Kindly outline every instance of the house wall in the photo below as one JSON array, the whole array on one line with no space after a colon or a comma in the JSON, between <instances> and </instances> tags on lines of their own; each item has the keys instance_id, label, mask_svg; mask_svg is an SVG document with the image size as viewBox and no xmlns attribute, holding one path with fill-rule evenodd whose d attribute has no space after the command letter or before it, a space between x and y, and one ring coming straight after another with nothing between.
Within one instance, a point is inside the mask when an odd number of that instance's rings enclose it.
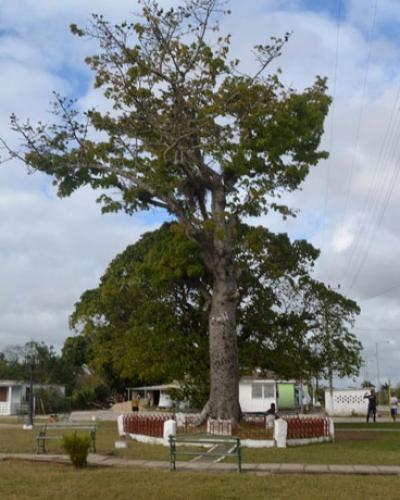
<instances>
[{"instance_id":1,"label":"house wall","mask_svg":"<svg viewBox=\"0 0 400 500\"><path fill-rule=\"evenodd\" d=\"M242 411L247 413L258 412L263 412L267 411L270 407L271 403L276 403L276 386L275 381L271 380L264 380L258 379L253 381L249 380L241 380L239 384L239 400ZM261 398L253 398L252 384L267 384L273 386L273 397L264 397L263 393Z\"/></svg>"},{"instance_id":2,"label":"house wall","mask_svg":"<svg viewBox=\"0 0 400 500\"><path fill-rule=\"evenodd\" d=\"M170 408L173 406L173 402L171 399L171 398L167 392L161 391L160 392L160 396L158 406L164 408Z\"/></svg>"},{"instance_id":3,"label":"house wall","mask_svg":"<svg viewBox=\"0 0 400 500\"><path fill-rule=\"evenodd\" d=\"M11 403L13 404L17 404L21 403L22 399L23 391L23 386L14 386L12 387L11 396Z\"/></svg>"},{"instance_id":4,"label":"house wall","mask_svg":"<svg viewBox=\"0 0 400 500\"><path fill-rule=\"evenodd\" d=\"M0 402L0 415L14 415L26 411L27 406L26 395L26 391L29 384L11 385L5 385L4 384L0 387L5 387L7 390L7 400L3 402ZM48 388L53 387L59 390L60 394L65 395L65 388L62 386L40 385L34 386L34 390L37 388ZM35 399L34 402L35 405Z\"/></svg>"},{"instance_id":5,"label":"house wall","mask_svg":"<svg viewBox=\"0 0 400 500\"><path fill-rule=\"evenodd\" d=\"M21 387L14 386L8 385L10 386L2 386L1 388L3 393L5 392L6 398L5 396L5 401L0 402L0 415L11 415L18 412L20 405L20 391Z\"/></svg>"},{"instance_id":6,"label":"house wall","mask_svg":"<svg viewBox=\"0 0 400 500\"><path fill-rule=\"evenodd\" d=\"M296 407L295 392L295 387L293 383L278 383L278 405L279 409L286 408L284 409Z\"/></svg>"}]
</instances>

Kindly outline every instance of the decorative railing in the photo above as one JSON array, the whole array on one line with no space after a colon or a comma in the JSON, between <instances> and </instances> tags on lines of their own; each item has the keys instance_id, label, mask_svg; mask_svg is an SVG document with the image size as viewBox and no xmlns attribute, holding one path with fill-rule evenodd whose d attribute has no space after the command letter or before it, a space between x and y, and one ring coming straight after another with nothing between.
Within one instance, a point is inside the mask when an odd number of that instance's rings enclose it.
<instances>
[{"instance_id":1,"label":"decorative railing","mask_svg":"<svg viewBox=\"0 0 400 500\"><path fill-rule=\"evenodd\" d=\"M287 439L300 439L322 437L328 437L330 432L329 425L329 419L325 417L284 417L288 424Z\"/></svg>"},{"instance_id":2,"label":"decorative railing","mask_svg":"<svg viewBox=\"0 0 400 500\"><path fill-rule=\"evenodd\" d=\"M232 420L227 420L213 419L209 418L207 422L207 433L212 435L223 436L232 436Z\"/></svg>"},{"instance_id":3,"label":"decorative railing","mask_svg":"<svg viewBox=\"0 0 400 500\"><path fill-rule=\"evenodd\" d=\"M133 415L127 415L124 417L123 424L124 432L131 434L137 434L149 436L154 437L163 437L163 432L164 422L173 418L174 416L171 414L149 415L131 414Z\"/></svg>"},{"instance_id":4,"label":"decorative railing","mask_svg":"<svg viewBox=\"0 0 400 500\"><path fill-rule=\"evenodd\" d=\"M134 413L124 416L123 421L123 428L125 433L132 434L136 434L154 437L163 437L164 422L173 419L177 421L177 430L178 434L202 433L206 432L209 434L219 436L235 436L244 439L268 440L273 438L273 429L266 427L264 415L247 417L238 424L233 424L228 420L219 420L209 419L206 425L196 426L196 416L187 416L181 415L178 419L176 415L164 413L160 414L143 415ZM280 417L288 423L287 434L287 439L300 439L326 437L330 436L330 428L329 419L325 417L291 416Z\"/></svg>"}]
</instances>

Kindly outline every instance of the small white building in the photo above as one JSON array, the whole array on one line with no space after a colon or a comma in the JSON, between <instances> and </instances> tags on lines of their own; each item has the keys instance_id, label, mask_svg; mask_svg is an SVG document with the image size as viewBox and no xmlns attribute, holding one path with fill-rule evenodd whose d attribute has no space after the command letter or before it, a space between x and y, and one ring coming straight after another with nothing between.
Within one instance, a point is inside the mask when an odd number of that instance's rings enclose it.
<instances>
[{"instance_id":1,"label":"small white building","mask_svg":"<svg viewBox=\"0 0 400 500\"><path fill-rule=\"evenodd\" d=\"M276 380L264 379L252 377L241 377L239 385L239 401L242 412L247 413L266 412L270 407L271 403L277 404Z\"/></svg>"},{"instance_id":2,"label":"small white building","mask_svg":"<svg viewBox=\"0 0 400 500\"><path fill-rule=\"evenodd\" d=\"M127 395L129 402L134 394L139 394L141 399L140 406L144 405L149 408L154 407L165 408L169 409L173 407L175 403L170 396L170 391L182 389L178 382L172 382L174 383L149 386L131 387L127 389Z\"/></svg>"},{"instance_id":3,"label":"small white building","mask_svg":"<svg viewBox=\"0 0 400 500\"><path fill-rule=\"evenodd\" d=\"M0 380L0 416L16 415L17 414L26 413L28 405L30 388L29 383L25 382L10 380ZM64 386L56 385L34 384L34 391L38 388L42 389L57 388L61 394L65 394L65 390Z\"/></svg>"},{"instance_id":4,"label":"small white building","mask_svg":"<svg viewBox=\"0 0 400 500\"><path fill-rule=\"evenodd\" d=\"M347 389L333 389L331 397L331 391L327 388L325 391L325 409L327 414L331 416L343 416L362 415L366 415L368 406L368 399L364 398L365 394L370 392L370 389L355 389L351 388Z\"/></svg>"}]
</instances>

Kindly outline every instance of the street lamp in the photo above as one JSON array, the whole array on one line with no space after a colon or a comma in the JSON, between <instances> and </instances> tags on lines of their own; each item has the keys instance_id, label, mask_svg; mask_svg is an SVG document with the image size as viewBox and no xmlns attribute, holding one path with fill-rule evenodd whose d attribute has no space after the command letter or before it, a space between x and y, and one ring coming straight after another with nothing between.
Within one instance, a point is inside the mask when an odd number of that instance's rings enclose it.
<instances>
[{"instance_id":1,"label":"street lamp","mask_svg":"<svg viewBox=\"0 0 400 500\"><path fill-rule=\"evenodd\" d=\"M32 429L33 427L34 399L33 382L34 369L36 361L37 353L35 345L31 342L26 352L25 358L26 364L29 369L29 387L28 410L28 420L25 428Z\"/></svg>"},{"instance_id":2,"label":"street lamp","mask_svg":"<svg viewBox=\"0 0 400 500\"><path fill-rule=\"evenodd\" d=\"M389 340L381 340L383 341L378 341L375 343L376 349L376 358L377 378L377 391L378 397L379 399L380 383L380 376L379 357L379 352L378 348L379 344L391 344L391 341Z\"/></svg>"},{"instance_id":3,"label":"street lamp","mask_svg":"<svg viewBox=\"0 0 400 500\"><path fill-rule=\"evenodd\" d=\"M372 383L371 380L370 367L370 363L375 362L376 357L367 357L369 356L362 358L362 365L364 369L364 373L363 378L364 378L363 382L368 382Z\"/></svg>"}]
</instances>

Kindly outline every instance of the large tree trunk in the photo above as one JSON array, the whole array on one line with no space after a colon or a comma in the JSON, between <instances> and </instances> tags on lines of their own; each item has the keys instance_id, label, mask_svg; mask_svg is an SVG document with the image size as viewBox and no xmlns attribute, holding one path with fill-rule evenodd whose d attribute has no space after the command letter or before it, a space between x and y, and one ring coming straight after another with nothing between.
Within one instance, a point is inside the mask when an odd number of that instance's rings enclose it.
<instances>
[{"instance_id":1,"label":"large tree trunk","mask_svg":"<svg viewBox=\"0 0 400 500\"><path fill-rule=\"evenodd\" d=\"M234 218L228 218L225 211L226 205L225 193L223 189L213 191L212 207L214 227L211 257L208 261L212 263L210 267L213 275L213 290L211 308L209 319L210 378L210 413L213 418L230 419L237 422L240 416L239 395L239 374L238 351L236 329L236 314L238 297L234 239L233 235L235 224Z\"/></svg>"},{"instance_id":2,"label":"large tree trunk","mask_svg":"<svg viewBox=\"0 0 400 500\"><path fill-rule=\"evenodd\" d=\"M211 312L209 320L210 375L210 413L213 418L230 419L238 421L240 416L239 397L239 388L238 349L237 345L236 326L237 290L234 263L222 258L215 272Z\"/></svg>"}]
</instances>

